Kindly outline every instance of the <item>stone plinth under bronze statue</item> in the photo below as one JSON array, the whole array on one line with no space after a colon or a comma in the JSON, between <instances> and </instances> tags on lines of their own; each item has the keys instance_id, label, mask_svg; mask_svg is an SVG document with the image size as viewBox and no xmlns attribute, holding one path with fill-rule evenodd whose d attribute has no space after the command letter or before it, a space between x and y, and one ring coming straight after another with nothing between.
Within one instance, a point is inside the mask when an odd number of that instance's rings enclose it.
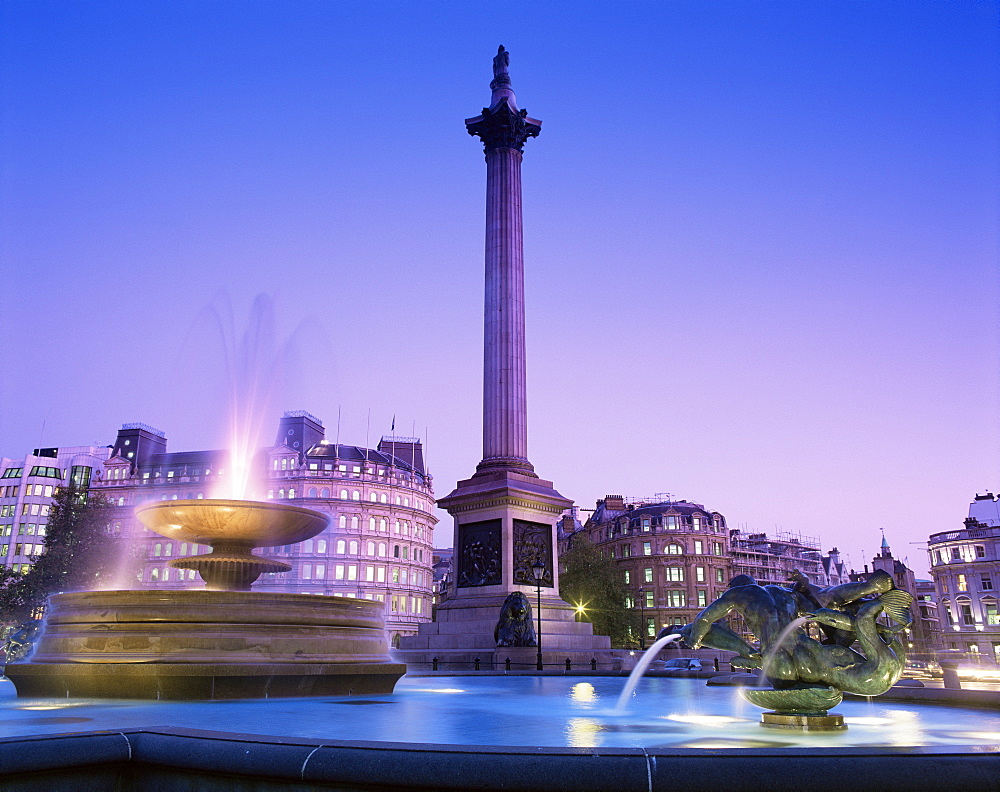
<instances>
[{"instance_id":1,"label":"stone plinth under bronze statue","mask_svg":"<svg viewBox=\"0 0 1000 792\"><path fill-rule=\"evenodd\" d=\"M749 575L737 575L729 589L679 632L685 644L694 649L704 646L738 653L733 664L748 669L759 668L772 689L744 689L741 694L752 703L773 710L762 715L762 725L778 728L837 730L845 728L842 717L827 711L841 702L843 691L870 697L884 693L900 679L905 663L905 631L913 621L909 609L913 596L895 588L890 575L880 571L859 582L824 588L813 585L800 574L788 586L758 585ZM760 643L756 648L719 621L734 613L740 614ZM816 625L816 635L809 635L809 624Z\"/></svg>"},{"instance_id":2,"label":"stone plinth under bronze statue","mask_svg":"<svg viewBox=\"0 0 1000 792\"><path fill-rule=\"evenodd\" d=\"M233 501L196 500L163 502L137 508L137 515L149 527L165 537L213 546L211 554L172 560L171 567L198 570L210 590L79 592L52 596L44 633L30 662L8 665L7 672L22 696L178 699L206 699L391 693L406 666L390 661L383 619L383 603L357 599L248 591L261 572L281 571L289 565L252 555L254 547L297 543L318 534L326 525L326 515L286 504Z\"/></svg>"}]
</instances>

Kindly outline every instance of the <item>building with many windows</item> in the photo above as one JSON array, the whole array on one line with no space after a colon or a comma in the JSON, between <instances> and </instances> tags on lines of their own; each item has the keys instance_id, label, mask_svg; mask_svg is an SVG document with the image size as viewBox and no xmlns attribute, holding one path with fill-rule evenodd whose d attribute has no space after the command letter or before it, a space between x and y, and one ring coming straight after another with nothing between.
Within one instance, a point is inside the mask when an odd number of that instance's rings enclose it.
<instances>
[{"instance_id":1,"label":"building with many windows","mask_svg":"<svg viewBox=\"0 0 1000 792\"><path fill-rule=\"evenodd\" d=\"M254 590L366 598L386 603L386 625L393 638L416 633L418 623L431 620L434 507L432 478L424 469L422 444L418 438L387 436L373 449L327 442L321 421L305 412L286 412L280 421L275 445L261 450L256 460L267 498L287 501L330 514L330 525L316 537L295 545L261 548L254 552L292 564L291 572L262 574ZM171 559L209 552L208 547L167 539L144 528L132 514L136 506L153 500L208 498L225 478L229 455L223 451L168 452L165 434L144 424L124 424L93 486L113 501L115 528L143 548L147 559L136 587L189 588L203 585L194 571L169 567Z\"/></svg>"},{"instance_id":2,"label":"building with many windows","mask_svg":"<svg viewBox=\"0 0 1000 792\"><path fill-rule=\"evenodd\" d=\"M1000 662L1000 612L998 606L1000 583L1000 500L989 492L975 497L961 529L931 534L928 544L932 575L937 597L941 627L941 643L944 648L967 653L974 658Z\"/></svg>"},{"instance_id":3,"label":"building with many windows","mask_svg":"<svg viewBox=\"0 0 1000 792\"><path fill-rule=\"evenodd\" d=\"M641 640L648 642L663 626L682 625L691 622L697 613L726 589L731 575L729 552L729 534L724 517L700 504L681 500L627 499L618 495L610 495L597 502L596 508L579 531L566 533L562 542L565 548L577 536L584 535L621 569L630 592L627 605L635 611Z\"/></svg>"},{"instance_id":4,"label":"building with many windows","mask_svg":"<svg viewBox=\"0 0 1000 792\"><path fill-rule=\"evenodd\" d=\"M33 558L44 552L46 529L55 488L71 484L80 489L88 489L95 471L100 471L110 452L110 447L74 446L37 449L22 459L0 458L0 564L24 573L29 569Z\"/></svg>"}]
</instances>

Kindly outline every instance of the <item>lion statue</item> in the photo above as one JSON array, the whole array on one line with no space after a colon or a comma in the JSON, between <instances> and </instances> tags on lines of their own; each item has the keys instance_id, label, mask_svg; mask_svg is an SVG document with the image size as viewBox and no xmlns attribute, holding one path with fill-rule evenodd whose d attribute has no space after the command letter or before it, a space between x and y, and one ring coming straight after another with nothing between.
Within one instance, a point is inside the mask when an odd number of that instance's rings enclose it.
<instances>
[{"instance_id":1,"label":"lion statue","mask_svg":"<svg viewBox=\"0 0 1000 792\"><path fill-rule=\"evenodd\" d=\"M536 646L536 638L532 620L531 606L526 595L518 591L508 595L501 609L500 617L494 632L494 638L498 647L531 647Z\"/></svg>"}]
</instances>

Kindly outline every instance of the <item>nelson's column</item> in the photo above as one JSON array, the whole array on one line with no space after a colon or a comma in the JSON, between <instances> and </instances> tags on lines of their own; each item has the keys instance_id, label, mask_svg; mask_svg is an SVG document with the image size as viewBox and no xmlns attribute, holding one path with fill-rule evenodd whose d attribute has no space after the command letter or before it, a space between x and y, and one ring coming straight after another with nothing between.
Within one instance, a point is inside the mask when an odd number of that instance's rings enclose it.
<instances>
[{"instance_id":1,"label":"nelson's column","mask_svg":"<svg viewBox=\"0 0 1000 792\"><path fill-rule=\"evenodd\" d=\"M559 598L555 527L561 512L573 504L537 475L527 457L527 429L522 225L520 172L524 142L540 133L541 123L518 108L508 72L509 55L501 45L493 63L491 105L478 116L465 121L468 132L483 141L487 166L483 423L483 457L474 474L437 502L454 517L454 595L438 607L435 622L420 625L419 635L401 638L402 660L427 663L433 655L443 662L470 662L478 656L486 667L503 665L507 657L521 666L534 664L536 647L497 647L493 634L505 599L511 592L522 591L535 609L536 582L532 567L539 559L545 566L542 582L542 650L545 663L589 663L594 656L603 666L610 661L610 639L593 635L590 623L575 623L573 608Z\"/></svg>"}]
</instances>

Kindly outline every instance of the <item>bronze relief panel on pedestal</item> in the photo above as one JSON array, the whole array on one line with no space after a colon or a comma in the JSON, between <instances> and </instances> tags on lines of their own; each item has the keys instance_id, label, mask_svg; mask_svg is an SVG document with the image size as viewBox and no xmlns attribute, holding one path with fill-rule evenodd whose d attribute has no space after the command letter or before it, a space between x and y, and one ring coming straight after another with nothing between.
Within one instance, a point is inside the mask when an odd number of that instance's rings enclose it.
<instances>
[{"instance_id":1,"label":"bronze relief panel on pedestal","mask_svg":"<svg viewBox=\"0 0 1000 792\"><path fill-rule=\"evenodd\" d=\"M501 540L502 520L497 519L458 525L457 572L457 587L471 587L491 585L500 585L502 581L502 544Z\"/></svg>"},{"instance_id":2,"label":"bronze relief panel on pedestal","mask_svg":"<svg viewBox=\"0 0 1000 792\"><path fill-rule=\"evenodd\" d=\"M545 566L541 582L542 587L553 587L553 558L551 540L552 526L543 524L519 520L513 520L513 583L523 585L536 586L536 581L531 566L540 559Z\"/></svg>"}]
</instances>

